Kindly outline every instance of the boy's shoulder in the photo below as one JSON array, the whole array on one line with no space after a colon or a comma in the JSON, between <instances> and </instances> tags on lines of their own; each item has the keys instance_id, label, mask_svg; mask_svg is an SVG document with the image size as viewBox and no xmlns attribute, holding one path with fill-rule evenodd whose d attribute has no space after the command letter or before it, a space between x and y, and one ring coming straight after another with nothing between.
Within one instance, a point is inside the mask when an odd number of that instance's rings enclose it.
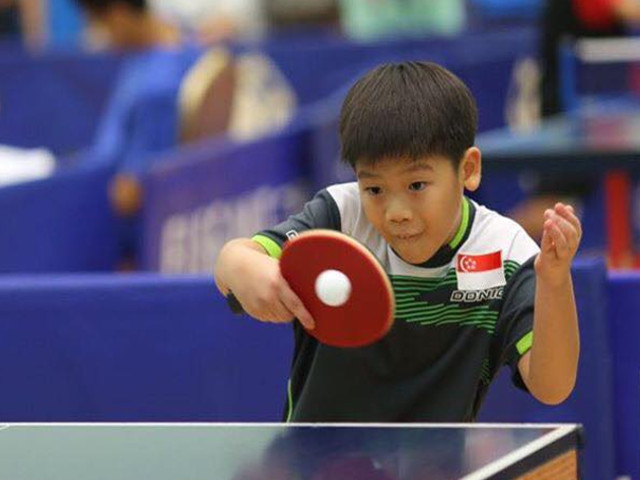
<instances>
[{"instance_id":1,"label":"boy's shoulder","mask_svg":"<svg viewBox=\"0 0 640 480\"><path fill-rule=\"evenodd\" d=\"M342 233L349 235L368 247L379 259L384 257L386 250L386 242L369 221L364 213L360 197L360 190L357 182L346 182L348 183L335 184L328 187L322 192L329 196L336 207L340 220L341 229Z\"/></svg>"},{"instance_id":2,"label":"boy's shoulder","mask_svg":"<svg viewBox=\"0 0 640 480\"><path fill-rule=\"evenodd\" d=\"M352 182L348 182L330 185L325 189L331 196L338 205L340 205L353 202L359 205L360 203L360 196L358 184L357 182L353 181Z\"/></svg>"},{"instance_id":3,"label":"boy's shoulder","mask_svg":"<svg viewBox=\"0 0 640 480\"><path fill-rule=\"evenodd\" d=\"M349 182L345 183L335 184L326 188L325 191L331 198L335 204L339 212L342 226L342 231L346 233L352 234L356 228L356 225L366 220L362 212L362 208L359 189L357 182Z\"/></svg>"},{"instance_id":4,"label":"boy's shoulder","mask_svg":"<svg viewBox=\"0 0 640 480\"><path fill-rule=\"evenodd\" d=\"M473 253L501 250L504 261L511 261L521 264L539 252L539 247L536 243L517 222L499 213L471 200L475 208L476 212L470 237L462 247L463 252L469 250Z\"/></svg>"}]
</instances>

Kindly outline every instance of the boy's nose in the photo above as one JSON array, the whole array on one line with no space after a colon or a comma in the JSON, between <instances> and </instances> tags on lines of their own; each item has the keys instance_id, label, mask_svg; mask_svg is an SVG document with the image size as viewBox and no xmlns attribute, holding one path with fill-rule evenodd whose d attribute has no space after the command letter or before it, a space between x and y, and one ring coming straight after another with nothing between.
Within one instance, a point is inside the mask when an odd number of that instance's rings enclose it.
<instances>
[{"instance_id":1,"label":"boy's nose","mask_svg":"<svg viewBox=\"0 0 640 480\"><path fill-rule=\"evenodd\" d=\"M403 205L396 203L389 205L386 211L386 220L391 223L399 223L411 220L411 210Z\"/></svg>"}]
</instances>

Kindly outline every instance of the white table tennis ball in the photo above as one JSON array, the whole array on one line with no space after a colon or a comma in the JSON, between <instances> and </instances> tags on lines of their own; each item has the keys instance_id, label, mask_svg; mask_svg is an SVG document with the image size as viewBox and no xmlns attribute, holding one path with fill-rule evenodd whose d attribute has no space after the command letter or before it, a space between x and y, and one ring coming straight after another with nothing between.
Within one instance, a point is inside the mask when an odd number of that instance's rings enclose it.
<instances>
[{"instance_id":1,"label":"white table tennis ball","mask_svg":"<svg viewBox=\"0 0 640 480\"><path fill-rule=\"evenodd\" d=\"M318 298L325 304L329 306L336 307L343 305L349 299L351 292L351 283L348 277L343 273L337 270L324 270L317 278L315 284L315 291Z\"/></svg>"}]
</instances>

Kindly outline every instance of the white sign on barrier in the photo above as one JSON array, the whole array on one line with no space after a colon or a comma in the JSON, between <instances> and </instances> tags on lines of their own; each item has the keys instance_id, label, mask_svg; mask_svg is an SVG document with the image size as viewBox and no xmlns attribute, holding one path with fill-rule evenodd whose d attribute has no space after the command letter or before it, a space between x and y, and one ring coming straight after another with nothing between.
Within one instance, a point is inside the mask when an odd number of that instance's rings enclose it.
<instances>
[{"instance_id":1,"label":"white sign on barrier","mask_svg":"<svg viewBox=\"0 0 640 480\"><path fill-rule=\"evenodd\" d=\"M211 273L217 255L224 243L233 238L250 236L262 229L275 225L283 220L289 215L301 209L307 197L308 190L300 183L275 186L264 186L238 197L215 201L190 211L172 215L165 220L162 227L160 243L160 272L165 273Z\"/></svg>"}]
</instances>

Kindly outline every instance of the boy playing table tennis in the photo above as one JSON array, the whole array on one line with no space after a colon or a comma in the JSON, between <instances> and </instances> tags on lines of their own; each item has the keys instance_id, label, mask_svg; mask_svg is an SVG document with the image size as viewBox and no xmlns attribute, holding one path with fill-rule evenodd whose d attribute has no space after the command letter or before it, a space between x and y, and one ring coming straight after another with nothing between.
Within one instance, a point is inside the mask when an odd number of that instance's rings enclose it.
<instances>
[{"instance_id":1,"label":"boy playing table tennis","mask_svg":"<svg viewBox=\"0 0 640 480\"><path fill-rule=\"evenodd\" d=\"M356 238L374 253L390 276L396 298L396 318L392 329L383 339L367 347L343 349L320 344L295 322L295 344L286 415L288 421L311 422L321 421L380 422L411 421L473 421L490 382L501 366L510 365L514 383L544 403L557 404L569 396L575 382L579 350L578 324L570 268L581 238L581 226L571 206L558 204L543 217L544 233L540 249L516 223L464 197L464 190L477 190L481 175L481 153L474 145L477 120L476 104L468 88L448 70L431 63L412 62L381 66L361 78L349 91L341 110L340 131L343 160L354 168L358 182L330 186L316 195L300 213L250 239L236 239L226 244L219 256L215 271L216 282L223 295L232 290L246 311L261 322L290 322L295 316L304 326L313 327L313 319L283 278L277 260L287 239L311 228L334 229Z\"/></svg>"}]
</instances>

